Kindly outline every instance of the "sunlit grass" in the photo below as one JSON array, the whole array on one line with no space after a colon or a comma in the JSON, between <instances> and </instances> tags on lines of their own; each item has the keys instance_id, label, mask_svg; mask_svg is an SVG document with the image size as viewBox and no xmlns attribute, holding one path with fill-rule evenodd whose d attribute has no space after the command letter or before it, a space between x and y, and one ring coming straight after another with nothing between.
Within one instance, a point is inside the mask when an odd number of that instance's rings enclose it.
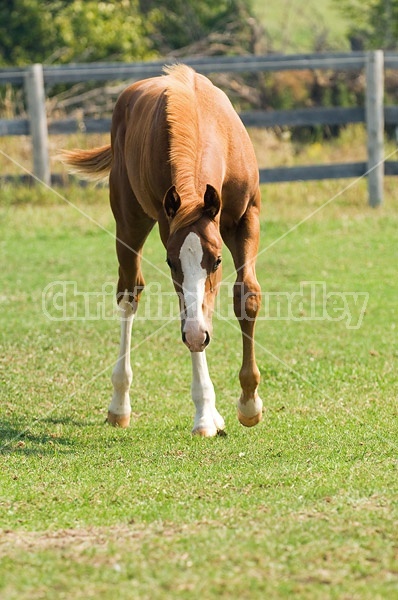
<instances>
[{"instance_id":1,"label":"sunlit grass","mask_svg":"<svg viewBox=\"0 0 398 600\"><path fill-rule=\"evenodd\" d=\"M267 50L279 53L292 53L322 51L350 51L347 33L350 23L338 3L331 0L310 0L304 3L299 0L269 0L265 2L261 0L253 0L253 7L267 35L267 39L270 46Z\"/></svg>"},{"instance_id":2,"label":"sunlit grass","mask_svg":"<svg viewBox=\"0 0 398 600\"><path fill-rule=\"evenodd\" d=\"M0 211L2 251L0 331L2 348L1 362L0 549L0 595L5 598L58 598L114 598L116 586L120 598L216 597L275 598L390 598L397 592L396 551L397 488L396 455L396 234L398 218L393 179L386 181L386 204L377 210L368 208L366 182L336 181L263 186L262 234L257 273L264 292L299 293L302 282L324 282L327 292L370 294L361 326L350 330L345 319L308 321L308 294L294 320L260 319L257 326L256 347L265 411L263 422L251 431L240 426L235 415L242 341L235 320L214 317L214 338L207 354L219 409L226 420L228 437L209 440L191 438L190 357L180 340L178 321L136 320L133 335L133 416L130 430L116 430L103 425L111 392L110 373L118 352L118 320L50 321L43 310L43 290L53 282L75 282L79 291L99 292L105 282L116 282L113 225L105 189L71 187L55 191L4 186ZM155 228L145 247L144 273L147 283L159 282L163 290L172 292L164 251ZM223 278L233 282L233 265L226 250L223 257ZM317 311L324 300L316 297Z\"/></svg>"}]
</instances>

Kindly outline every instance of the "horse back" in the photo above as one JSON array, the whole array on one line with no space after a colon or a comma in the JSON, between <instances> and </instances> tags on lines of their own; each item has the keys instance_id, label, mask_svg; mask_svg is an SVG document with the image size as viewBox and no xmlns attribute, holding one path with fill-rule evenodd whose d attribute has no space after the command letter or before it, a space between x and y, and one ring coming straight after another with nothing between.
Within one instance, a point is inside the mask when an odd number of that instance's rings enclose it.
<instances>
[{"instance_id":1,"label":"horse back","mask_svg":"<svg viewBox=\"0 0 398 600\"><path fill-rule=\"evenodd\" d=\"M169 135L165 109L166 101L164 93L165 87L162 81L163 77L157 77L137 82L122 92L115 106L112 120L111 137L114 159L112 168L116 174L122 173L127 177L134 195L145 212L156 220L158 213L162 206L162 200L165 192L171 185L171 171L169 161Z\"/></svg>"},{"instance_id":2,"label":"horse back","mask_svg":"<svg viewBox=\"0 0 398 600\"><path fill-rule=\"evenodd\" d=\"M192 88L185 104L176 97L185 91L176 85L173 89L172 75L152 78L135 83L123 92L116 103L113 116L111 136L113 152L113 168L118 174L122 169L128 178L132 190L142 208L151 217L157 220L164 195L169 187L177 181L181 171L184 179L191 178L192 186L187 190L201 198L208 183L219 190L222 200L222 210L230 211L236 219L244 212L247 204L256 194L258 187L258 168L253 148L247 132L227 96L205 77L194 72ZM170 117L169 102L172 106L171 94L175 94L177 103L182 105L173 121ZM187 134L187 123L195 123L192 135ZM189 164L184 158L188 153L193 157ZM178 153L179 143L182 147Z\"/></svg>"}]
</instances>

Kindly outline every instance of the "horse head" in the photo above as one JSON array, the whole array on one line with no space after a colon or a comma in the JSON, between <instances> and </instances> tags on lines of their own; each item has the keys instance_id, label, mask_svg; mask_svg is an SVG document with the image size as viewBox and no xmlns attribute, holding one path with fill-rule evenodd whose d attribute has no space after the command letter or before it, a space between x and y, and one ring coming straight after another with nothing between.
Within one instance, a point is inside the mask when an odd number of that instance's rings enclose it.
<instances>
[{"instance_id":1,"label":"horse head","mask_svg":"<svg viewBox=\"0 0 398 600\"><path fill-rule=\"evenodd\" d=\"M174 286L180 301L181 327L182 339L191 352L202 352L210 342L212 327L212 316L214 308L214 304L221 278L221 252L222 242L220 233L218 216L221 204L219 195L213 186L207 185L202 203L196 206L194 211L187 212L188 218L181 218L184 209L181 205L181 199L174 185L169 189L164 198L164 208L170 224L170 233L167 244L167 262L170 268ZM173 227L172 223L174 219L181 221L178 227ZM194 215L194 221L190 222Z\"/></svg>"}]
</instances>

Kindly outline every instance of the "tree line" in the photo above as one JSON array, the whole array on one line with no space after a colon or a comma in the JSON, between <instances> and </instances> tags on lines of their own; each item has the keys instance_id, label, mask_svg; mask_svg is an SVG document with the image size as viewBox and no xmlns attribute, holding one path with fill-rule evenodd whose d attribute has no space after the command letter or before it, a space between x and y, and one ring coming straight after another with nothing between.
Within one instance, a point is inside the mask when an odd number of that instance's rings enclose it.
<instances>
[{"instance_id":1,"label":"tree line","mask_svg":"<svg viewBox=\"0 0 398 600\"><path fill-rule=\"evenodd\" d=\"M272 47L262 26L255 17L255 0L1 0L0 5L0 66L22 66L38 62L45 64L62 64L78 62L147 60L171 56L182 59L188 55L229 55L262 54ZM317 106L352 106L363 104L364 86L360 72L333 72L301 71L273 73L220 74L214 77L214 82L226 91L238 109L286 109ZM349 17L350 28L347 34L353 50L363 50L377 48L397 50L398 46L398 0L333 0L336 9ZM56 109L70 114L81 109L95 116L109 112L119 91L118 87L97 94L90 83L79 86L57 86L47 91ZM24 103L12 90L0 88L0 114L6 113L5 106L10 106L13 112L19 114L25 110ZM297 132L301 139L307 135L336 135L340 129L336 126L329 128L302 128ZM386 97L391 104L397 101L397 89L396 72L386 76ZM105 106L98 104L98 98L104 99Z\"/></svg>"},{"instance_id":2,"label":"tree line","mask_svg":"<svg viewBox=\"0 0 398 600\"><path fill-rule=\"evenodd\" d=\"M23 65L39 62L46 64L57 63L105 61L129 61L150 59L188 48L208 54L256 53L260 49L261 27L256 20L253 0L45 0L3 0L0 4L0 65ZM398 0L334 0L335 7L350 23L348 35L353 50L371 48L398 49Z\"/></svg>"},{"instance_id":3,"label":"tree line","mask_svg":"<svg viewBox=\"0 0 398 600\"><path fill-rule=\"evenodd\" d=\"M239 51L250 52L250 33L247 27L247 19L253 16L249 0L135 0L94 1L90 0L3 0L0 5L0 65L24 65L39 62L46 64L57 63L107 61L125 61L144 60L166 55L174 51L217 35L229 34L232 47L239 40ZM218 53L228 53L228 36L224 35L223 42L218 48Z\"/></svg>"}]
</instances>

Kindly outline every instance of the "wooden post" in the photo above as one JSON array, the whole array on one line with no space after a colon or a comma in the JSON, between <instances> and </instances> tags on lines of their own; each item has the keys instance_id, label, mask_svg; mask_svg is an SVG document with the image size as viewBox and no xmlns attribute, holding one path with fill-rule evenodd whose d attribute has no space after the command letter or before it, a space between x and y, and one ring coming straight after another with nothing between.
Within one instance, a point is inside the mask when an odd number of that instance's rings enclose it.
<instances>
[{"instance_id":1,"label":"wooden post","mask_svg":"<svg viewBox=\"0 0 398 600\"><path fill-rule=\"evenodd\" d=\"M25 87L27 98L33 154L33 173L38 179L48 185L51 181L49 156L48 147L48 134L46 113L45 100L43 69L41 64L35 64L28 67L25 77Z\"/></svg>"},{"instance_id":2,"label":"wooden post","mask_svg":"<svg viewBox=\"0 0 398 600\"><path fill-rule=\"evenodd\" d=\"M366 118L367 136L368 166L368 184L369 204L374 207L378 206L383 200L384 155L384 56L381 50L367 52L366 67Z\"/></svg>"}]
</instances>

